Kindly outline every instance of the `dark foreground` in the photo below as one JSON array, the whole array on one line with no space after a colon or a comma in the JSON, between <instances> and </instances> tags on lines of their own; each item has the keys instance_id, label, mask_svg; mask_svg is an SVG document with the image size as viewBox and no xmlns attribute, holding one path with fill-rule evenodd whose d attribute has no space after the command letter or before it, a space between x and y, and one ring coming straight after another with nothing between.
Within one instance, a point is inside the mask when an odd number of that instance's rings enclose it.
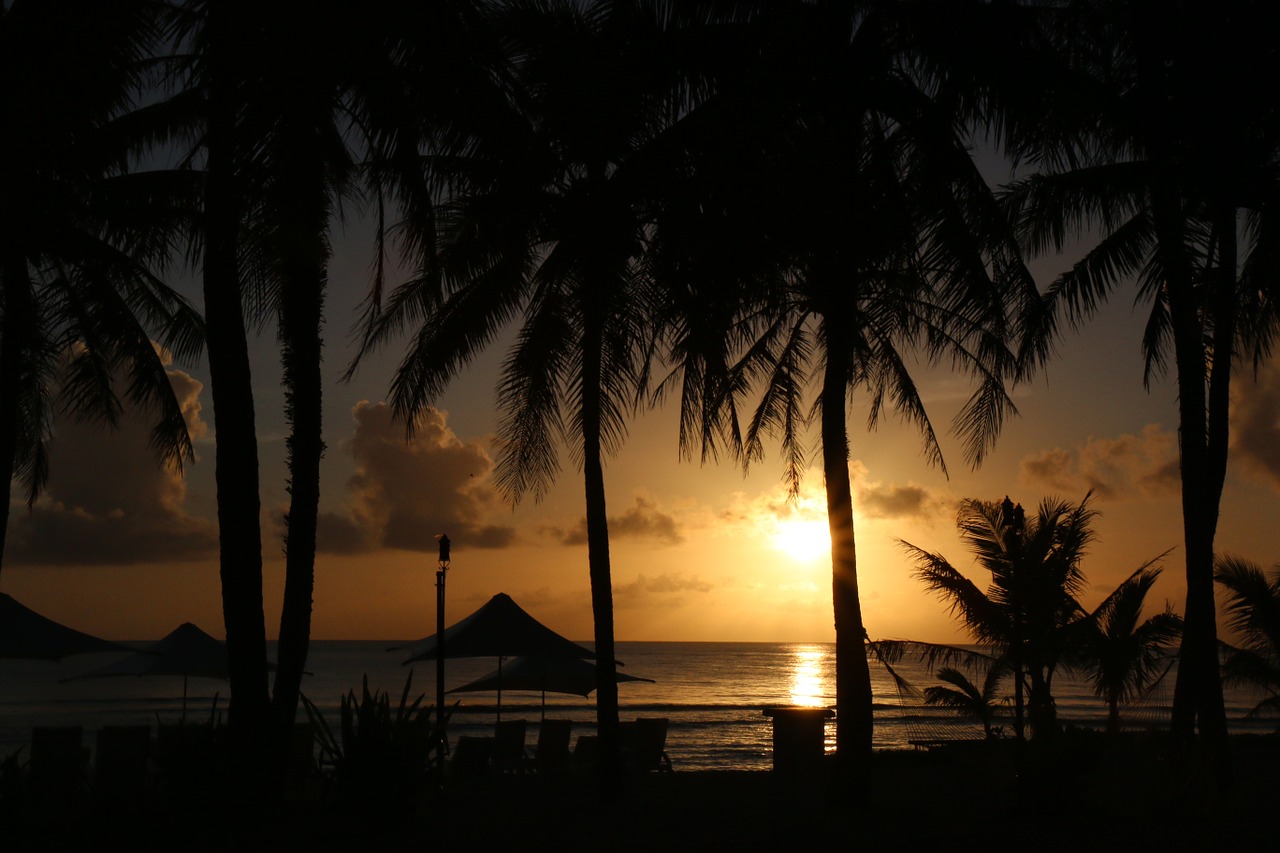
<instances>
[{"instance_id":1,"label":"dark foreground","mask_svg":"<svg viewBox=\"0 0 1280 853\"><path fill-rule=\"evenodd\" d=\"M594 849L613 851L737 850L799 850L810 844L891 851L943 844L961 849L1114 850L1275 849L1277 840L1276 790L1280 790L1280 736L1237 738L1233 740L1232 785L1222 785L1207 764L1194 754L1173 757L1159 743L1131 739L1117 748L1094 735L1069 738L1050 755L1024 756L1020 777L1010 743L970 744L927 751L875 753L866 789L835 789L823 771L791 779L769 772L679 772L655 773L628 779L617 800L605 800L591 776L504 776L426 793L395 809L304 795L273 809L231 806L217 790L198 800L97 802L55 807L9 797L1 814L6 849L86 850L119 845L130 850L325 851L381 848L413 850Z\"/></svg>"}]
</instances>

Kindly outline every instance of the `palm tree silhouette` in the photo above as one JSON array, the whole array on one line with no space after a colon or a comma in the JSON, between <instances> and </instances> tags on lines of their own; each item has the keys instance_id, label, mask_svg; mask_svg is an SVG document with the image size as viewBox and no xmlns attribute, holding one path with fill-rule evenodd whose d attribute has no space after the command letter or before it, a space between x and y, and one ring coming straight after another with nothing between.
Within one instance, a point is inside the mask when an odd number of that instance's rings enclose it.
<instances>
[{"instance_id":1,"label":"palm tree silhouette","mask_svg":"<svg viewBox=\"0 0 1280 853\"><path fill-rule=\"evenodd\" d=\"M1073 628L1086 615L1077 598L1086 586L1080 563L1093 536L1091 525L1096 513L1088 507L1089 496L1076 506L1052 498L1042 501L1035 516L1028 518L1008 498L999 503L968 499L961 503L957 524L963 541L992 579L985 592L938 553L930 553L900 539L901 545L915 562L915 576L948 604L987 655L1010 666L1015 686L1015 734L1024 738L1024 712L1035 736L1050 735L1057 727L1052 688L1053 675L1072 651ZM1022 684L1026 684L1025 707Z\"/></svg>"},{"instance_id":2,"label":"palm tree silhouette","mask_svg":"<svg viewBox=\"0 0 1280 853\"><path fill-rule=\"evenodd\" d=\"M963 715L974 718L982 724L985 735L990 738L995 736L995 723L999 714L1000 681L1008 673L1003 667L997 665L987 668L980 688L958 669L953 667L940 667L935 674L944 685L934 685L924 688L923 695L927 704L949 708Z\"/></svg>"},{"instance_id":3,"label":"palm tree silhouette","mask_svg":"<svg viewBox=\"0 0 1280 853\"><path fill-rule=\"evenodd\" d=\"M651 349L653 289L641 261L654 215L648 205L656 177L672 156L667 144L677 87L668 73L659 5L561 2L512 2L485 21L499 35L510 64L491 75L502 88L483 94L438 137L430 163L444 191L430 218L409 225L434 232L421 239L420 276L397 289L372 317L366 346L374 346L412 322L414 338L395 375L390 396L395 413L410 425L455 375L517 315L523 318L499 385L498 486L514 504L530 493L540 500L559 471L559 444L566 444L583 474L598 686L596 690L601 773L610 782L621 772L611 573L603 459L620 447L642 386Z\"/></svg>"},{"instance_id":4,"label":"palm tree silhouette","mask_svg":"<svg viewBox=\"0 0 1280 853\"><path fill-rule=\"evenodd\" d=\"M0 477L7 487L0 511L0 564L3 560L12 482L16 477L33 504L49 473L45 449L57 402L72 415L114 426L122 408L116 383L127 376L126 395L133 404L157 413L151 444L168 463L180 466L194 457L185 421L152 336L182 360L192 359L200 347L201 321L190 305L156 277L167 258L174 209L154 199L151 175L131 173L128 168L142 141L128 117L141 93L145 62L158 37L152 2L127 2L110 9L94 2L16 2L0 7L0 63L6 83L0 90L0 112L10 117L0 138Z\"/></svg>"},{"instance_id":5,"label":"palm tree silhouette","mask_svg":"<svg viewBox=\"0 0 1280 853\"><path fill-rule=\"evenodd\" d=\"M1164 611L1142 619L1147 594L1160 575L1160 569L1148 565L1139 569L1111 593L1079 626L1079 634L1074 641L1077 647L1070 657L1070 668L1090 678L1096 694L1105 700L1108 707L1107 731L1114 734L1120 730L1120 705L1138 700L1173 667L1170 651L1181 634L1181 620L1167 605Z\"/></svg>"},{"instance_id":6,"label":"palm tree silhouette","mask_svg":"<svg viewBox=\"0 0 1280 853\"><path fill-rule=\"evenodd\" d=\"M1227 655L1223 668L1224 678L1229 684L1253 687L1264 692L1263 697L1250 712L1250 716L1280 713L1280 566L1274 566L1267 573L1256 563L1229 555L1219 557L1215 579L1224 594L1224 610L1227 627L1239 637L1237 646L1225 644Z\"/></svg>"},{"instance_id":7,"label":"palm tree silhouette","mask_svg":"<svg viewBox=\"0 0 1280 853\"><path fill-rule=\"evenodd\" d=\"M762 458L764 437L779 436L793 494L807 465L806 430L812 416L818 419L832 552L837 658L837 754L847 780L872 752L872 695L858 582L846 419L853 392L865 392L871 428L890 407L921 430L926 458L945 469L938 437L909 369L916 355L946 359L977 376L979 388L955 420L970 462L978 464L1012 407L1003 387L1017 367L1006 340L1015 332L1014 306L1038 301L1001 235L991 194L972 163L946 100L929 98L924 82L907 71L912 54L892 10L824 4L769 4L734 37L751 40L719 70L708 111L723 122L726 142L704 160L724 151L737 174L725 180L749 181L750 196L713 184L696 202L719 217L703 224L706 245L719 252L736 243L757 268L743 270L735 292L716 280L669 302L692 305L693 314L672 333L685 393L682 439L702 442L704 459L723 438L750 464ZM736 414L744 398L758 388L759 403L740 441ZM705 275L709 262L684 261L690 275ZM741 139L754 140L759 152L733 150ZM722 255L731 272L740 269L734 255ZM819 388L811 410L807 400L810 383Z\"/></svg>"},{"instance_id":8,"label":"palm tree silhouette","mask_svg":"<svg viewBox=\"0 0 1280 853\"><path fill-rule=\"evenodd\" d=\"M1230 382L1236 361L1264 359L1275 337L1275 255L1270 237L1274 212L1263 200L1276 190L1277 115L1268 103L1235 104L1222 93L1277 75L1276 56L1264 41L1266 6L1246 0L1209 6L1192 2L1165 4L1156 15L1145 2L1106 3L1080 0L1043 14L1044 28L1034 37L1044 56L1059 58L1059 74L1047 78L1054 94L1009 127L1023 131L1011 137L1011 150L1040 172L1011 186L1009 199L1021 212L1028 247L1061 249L1088 229L1102 237L1051 289L1051 296L1071 324L1086 318L1122 283L1137 280L1139 297L1152 305L1143 341L1148 381L1172 362L1176 375L1186 568L1186 607L1174 701L1173 730L1184 740L1199 735L1226 762L1226 722L1218 660L1213 581L1214 540L1228 459Z\"/></svg>"}]
</instances>

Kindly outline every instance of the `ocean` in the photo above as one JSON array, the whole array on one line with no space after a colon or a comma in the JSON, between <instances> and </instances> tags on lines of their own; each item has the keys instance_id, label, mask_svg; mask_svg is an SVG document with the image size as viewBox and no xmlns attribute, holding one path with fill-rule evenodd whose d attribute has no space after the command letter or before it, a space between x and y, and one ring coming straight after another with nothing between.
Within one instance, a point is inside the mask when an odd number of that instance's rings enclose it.
<instances>
[{"instance_id":1,"label":"ocean","mask_svg":"<svg viewBox=\"0 0 1280 853\"><path fill-rule=\"evenodd\" d=\"M772 766L772 722L763 709L779 705L834 706L834 648L831 644L750 643L619 642L616 647L622 673L654 680L619 684L620 718L668 717L667 751L676 770L769 770ZM177 723L184 711L183 678L175 676L75 678L115 660L117 655L81 655L56 663L0 659L0 758L11 754L28 740L32 725L78 725L84 727L86 745L93 743L91 733L103 725ZM424 705L435 702L435 668L432 662L403 665L407 653L395 641L313 641L303 691L336 730L341 697L350 689L359 696L366 675L371 690L390 693L394 707L411 676L411 698L424 694ZM463 734L491 733L496 718L529 720L528 746L532 747L541 717L572 719L574 736L594 733L595 697L507 690L502 693L500 706L496 692L450 693L447 703L456 702L449 729L451 741ZM910 748L911 741L948 737L981 737L980 727L901 696L889 674L873 663L876 750ZM1059 673L1054 682L1059 717L1065 722L1102 729L1105 723L1106 707L1088 686ZM185 711L188 721L204 721L226 711L227 683L218 679L192 678L186 684ZM1247 720L1246 713L1260 698L1245 691L1227 691L1229 725L1233 732L1265 733L1276 730L1276 720ZM1172 678L1166 690L1145 707L1128 711L1124 719L1128 727L1161 729L1168 725ZM445 661L446 689L450 690L495 671L498 660L480 658ZM922 667L907 663L896 669L917 688L937 683ZM827 723L827 749L833 749L835 724Z\"/></svg>"}]
</instances>

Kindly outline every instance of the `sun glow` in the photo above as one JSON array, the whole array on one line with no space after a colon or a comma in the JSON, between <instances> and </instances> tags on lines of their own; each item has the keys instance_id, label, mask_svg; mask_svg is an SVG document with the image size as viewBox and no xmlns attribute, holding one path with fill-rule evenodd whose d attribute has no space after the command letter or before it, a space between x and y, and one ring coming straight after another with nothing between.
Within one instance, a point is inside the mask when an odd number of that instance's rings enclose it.
<instances>
[{"instance_id":1,"label":"sun glow","mask_svg":"<svg viewBox=\"0 0 1280 853\"><path fill-rule=\"evenodd\" d=\"M790 518L777 520L771 539L775 549L786 554L796 561L809 562L830 555L831 543L828 524L825 519Z\"/></svg>"}]
</instances>

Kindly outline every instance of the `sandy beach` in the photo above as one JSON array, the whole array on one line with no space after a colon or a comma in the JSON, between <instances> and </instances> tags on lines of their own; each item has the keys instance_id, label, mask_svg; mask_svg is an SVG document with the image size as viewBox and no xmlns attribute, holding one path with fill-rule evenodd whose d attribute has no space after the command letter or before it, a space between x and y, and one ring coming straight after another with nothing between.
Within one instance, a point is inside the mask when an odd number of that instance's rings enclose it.
<instances>
[{"instance_id":1,"label":"sandy beach","mask_svg":"<svg viewBox=\"0 0 1280 853\"><path fill-rule=\"evenodd\" d=\"M359 807L331 799L298 797L274 810L231 806L214 792L205 800L159 806L148 801L85 805L76 809L5 808L6 837L54 851L117 842L132 850L345 850L381 847L428 850L577 849L605 838L609 851L798 850L811 845L845 843L860 850L918 849L924 845L960 845L962 849L1032 843L1038 850L1213 849L1263 849L1275 841L1274 798L1280 782L1280 737L1235 738L1233 756L1234 785L1221 789L1194 757L1175 764L1141 748L1104 752L1072 744L1041 766L1027 761L1020 795L1009 750L975 744L953 749L876 752L868 791L834 793L817 774L793 779L773 772L715 771L655 773L629 779L619 800L604 803L592 777L501 776L424 794L412 808Z\"/></svg>"}]
</instances>

